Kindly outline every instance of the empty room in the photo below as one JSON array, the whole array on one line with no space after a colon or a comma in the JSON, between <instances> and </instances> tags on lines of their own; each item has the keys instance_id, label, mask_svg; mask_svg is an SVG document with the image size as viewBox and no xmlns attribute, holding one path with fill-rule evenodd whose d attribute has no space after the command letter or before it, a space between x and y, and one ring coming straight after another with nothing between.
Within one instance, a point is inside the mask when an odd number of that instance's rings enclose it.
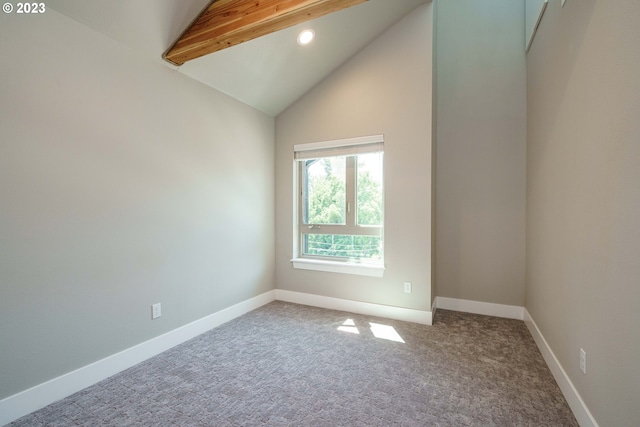
<instances>
[{"instance_id":1,"label":"empty room","mask_svg":"<svg viewBox=\"0 0 640 427\"><path fill-rule=\"evenodd\" d=\"M571 426L634 427L640 422L640 4L639 0L55 0L27 4L9 0L0 18L0 426Z\"/></svg>"}]
</instances>

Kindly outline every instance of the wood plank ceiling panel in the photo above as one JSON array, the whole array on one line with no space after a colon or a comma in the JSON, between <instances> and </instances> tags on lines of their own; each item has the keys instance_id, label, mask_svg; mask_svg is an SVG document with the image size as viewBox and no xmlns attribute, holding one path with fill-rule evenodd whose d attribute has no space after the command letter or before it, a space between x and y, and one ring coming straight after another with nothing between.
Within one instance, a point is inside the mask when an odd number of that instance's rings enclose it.
<instances>
[{"instance_id":1,"label":"wood plank ceiling panel","mask_svg":"<svg viewBox=\"0 0 640 427\"><path fill-rule=\"evenodd\" d=\"M213 0L190 25L163 55L164 59L173 64L179 66L190 60L284 29L312 19L362 3L368 0Z\"/></svg>"}]
</instances>

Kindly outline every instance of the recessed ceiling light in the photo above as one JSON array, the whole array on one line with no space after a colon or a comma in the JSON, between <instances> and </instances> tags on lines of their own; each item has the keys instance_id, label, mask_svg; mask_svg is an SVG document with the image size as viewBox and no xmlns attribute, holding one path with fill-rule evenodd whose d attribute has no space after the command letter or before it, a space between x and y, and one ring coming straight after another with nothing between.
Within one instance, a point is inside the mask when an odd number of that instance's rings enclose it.
<instances>
[{"instance_id":1,"label":"recessed ceiling light","mask_svg":"<svg viewBox=\"0 0 640 427\"><path fill-rule=\"evenodd\" d=\"M312 42L315 36L315 34L313 30L309 29L304 29L306 30L301 31L298 36L297 39L298 44L302 46L305 46Z\"/></svg>"}]
</instances>

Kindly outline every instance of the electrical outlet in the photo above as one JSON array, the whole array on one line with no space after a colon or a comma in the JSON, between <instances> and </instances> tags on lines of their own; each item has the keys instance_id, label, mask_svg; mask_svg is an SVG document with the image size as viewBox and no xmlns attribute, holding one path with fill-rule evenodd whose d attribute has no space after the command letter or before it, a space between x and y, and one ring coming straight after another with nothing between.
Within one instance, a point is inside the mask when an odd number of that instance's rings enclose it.
<instances>
[{"instance_id":1,"label":"electrical outlet","mask_svg":"<svg viewBox=\"0 0 640 427\"><path fill-rule=\"evenodd\" d=\"M584 373L582 374L586 374L586 353L581 347L580 350L580 370Z\"/></svg>"},{"instance_id":2,"label":"electrical outlet","mask_svg":"<svg viewBox=\"0 0 640 427\"><path fill-rule=\"evenodd\" d=\"M411 293L412 291L412 283L410 282L404 282L404 292L407 293Z\"/></svg>"},{"instance_id":3,"label":"electrical outlet","mask_svg":"<svg viewBox=\"0 0 640 427\"><path fill-rule=\"evenodd\" d=\"M151 306L152 310L152 320L160 317L161 315L161 303L156 303Z\"/></svg>"}]
</instances>

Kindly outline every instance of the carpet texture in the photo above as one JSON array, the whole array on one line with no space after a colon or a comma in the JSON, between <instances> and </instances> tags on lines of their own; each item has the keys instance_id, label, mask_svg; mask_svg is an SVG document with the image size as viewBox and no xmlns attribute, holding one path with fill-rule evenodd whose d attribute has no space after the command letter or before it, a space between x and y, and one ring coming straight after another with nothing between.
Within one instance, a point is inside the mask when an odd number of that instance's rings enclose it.
<instances>
[{"instance_id":1,"label":"carpet texture","mask_svg":"<svg viewBox=\"0 0 640 427\"><path fill-rule=\"evenodd\" d=\"M522 321L438 310L433 327L293 304L276 301L238 318L82 391L11 423L11 427L36 426L390 426L573 426L578 425L526 327Z\"/></svg>"}]
</instances>

